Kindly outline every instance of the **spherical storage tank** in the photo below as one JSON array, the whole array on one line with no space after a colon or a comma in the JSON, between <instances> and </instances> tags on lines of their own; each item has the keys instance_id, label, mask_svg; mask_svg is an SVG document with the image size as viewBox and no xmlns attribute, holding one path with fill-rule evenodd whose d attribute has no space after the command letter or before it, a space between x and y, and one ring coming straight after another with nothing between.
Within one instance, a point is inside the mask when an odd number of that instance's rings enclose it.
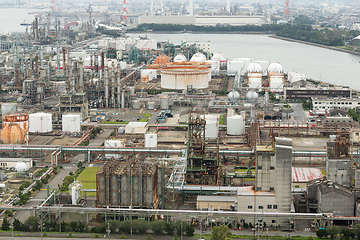
<instances>
[{"instance_id":1,"label":"spherical storage tank","mask_svg":"<svg viewBox=\"0 0 360 240\"><path fill-rule=\"evenodd\" d=\"M259 63L255 62L250 63L247 67L247 72L249 73L254 72L261 73L263 72L262 67Z\"/></svg>"},{"instance_id":2,"label":"spherical storage tank","mask_svg":"<svg viewBox=\"0 0 360 240\"><path fill-rule=\"evenodd\" d=\"M241 135L245 133L245 119L243 119L243 117L239 115L237 115L233 116L227 117L227 134L230 135Z\"/></svg>"},{"instance_id":3,"label":"spherical storage tank","mask_svg":"<svg viewBox=\"0 0 360 240\"><path fill-rule=\"evenodd\" d=\"M268 67L267 72L270 73L274 72L277 73L283 73L283 68L281 64L276 62L277 63L271 63Z\"/></svg>"},{"instance_id":4,"label":"spherical storage tank","mask_svg":"<svg viewBox=\"0 0 360 240\"><path fill-rule=\"evenodd\" d=\"M190 62L205 62L206 60L206 56L202 53L197 52L199 53L195 53L190 60Z\"/></svg>"},{"instance_id":5,"label":"spherical storage tank","mask_svg":"<svg viewBox=\"0 0 360 240\"><path fill-rule=\"evenodd\" d=\"M246 94L246 98L247 102L248 102L252 103L257 102L258 98L258 94L256 92L252 91L251 91Z\"/></svg>"},{"instance_id":6,"label":"spherical storage tank","mask_svg":"<svg viewBox=\"0 0 360 240\"><path fill-rule=\"evenodd\" d=\"M228 101L231 102L238 102L236 101L240 100L240 96L239 92L238 92L234 90L233 90L227 95L228 97Z\"/></svg>"},{"instance_id":7,"label":"spherical storage tank","mask_svg":"<svg viewBox=\"0 0 360 240\"><path fill-rule=\"evenodd\" d=\"M21 114L8 114L3 116L2 120L2 124L1 139L4 144L20 144L27 140L28 136L28 129L29 121L28 123L29 117L27 114L23 114L19 113Z\"/></svg>"},{"instance_id":8,"label":"spherical storage tank","mask_svg":"<svg viewBox=\"0 0 360 240\"><path fill-rule=\"evenodd\" d=\"M15 167L16 171L19 173L23 173L27 171L28 170L27 165L25 162L18 162Z\"/></svg>"},{"instance_id":9,"label":"spherical storage tank","mask_svg":"<svg viewBox=\"0 0 360 240\"><path fill-rule=\"evenodd\" d=\"M187 85L191 85L196 89L203 89L208 87L208 82L211 81L211 69L207 67L203 66L197 66L186 65L182 66L176 66L166 67L162 68L161 73L161 87L167 89L183 90L187 89Z\"/></svg>"},{"instance_id":10,"label":"spherical storage tank","mask_svg":"<svg viewBox=\"0 0 360 240\"><path fill-rule=\"evenodd\" d=\"M183 62L187 61L186 57L184 55L180 53L176 55L173 61L174 62Z\"/></svg>"},{"instance_id":11,"label":"spherical storage tank","mask_svg":"<svg viewBox=\"0 0 360 240\"><path fill-rule=\"evenodd\" d=\"M63 115L62 118L62 131L65 132L80 132L80 115L76 115L71 114L67 115Z\"/></svg>"},{"instance_id":12,"label":"spherical storage tank","mask_svg":"<svg viewBox=\"0 0 360 240\"><path fill-rule=\"evenodd\" d=\"M159 55L154 61L153 64L166 64L170 62L170 61L169 57L164 54Z\"/></svg>"},{"instance_id":13,"label":"spherical storage tank","mask_svg":"<svg viewBox=\"0 0 360 240\"><path fill-rule=\"evenodd\" d=\"M34 132L43 133L52 132L52 114L39 112L41 113L39 113L29 114L29 132L36 133Z\"/></svg>"}]
</instances>

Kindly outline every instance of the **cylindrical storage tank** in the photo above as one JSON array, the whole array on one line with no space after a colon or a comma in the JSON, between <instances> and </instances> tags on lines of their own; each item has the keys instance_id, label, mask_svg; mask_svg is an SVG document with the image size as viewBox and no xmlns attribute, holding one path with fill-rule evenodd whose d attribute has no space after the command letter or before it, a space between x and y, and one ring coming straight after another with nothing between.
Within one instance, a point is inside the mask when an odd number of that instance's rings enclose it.
<instances>
[{"instance_id":1,"label":"cylindrical storage tank","mask_svg":"<svg viewBox=\"0 0 360 240\"><path fill-rule=\"evenodd\" d=\"M17 103L1 103L1 110L2 116L6 115L7 114L16 113L17 111Z\"/></svg>"},{"instance_id":2,"label":"cylindrical storage tank","mask_svg":"<svg viewBox=\"0 0 360 240\"><path fill-rule=\"evenodd\" d=\"M157 146L157 134L145 134L145 147L148 148L156 148Z\"/></svg>"},{"instance_id":3,"label":"cylindrical storage tank","mask_svg":"<svg viewBox=\"0 0 360 240\"><path fill-rule=\"evenodd\" d=\"M262 79L260 78L249 78L248 83L249 81L249 89L261 89L262 85Z\"/></svg>"},{"instance_id":4,"label":"cylindrical storage tank","mask_svg":"<svg viewBox=\"0 0 360 240\"><path fill-rule=\"evenodd\" d=\"M249 58L236 58L232 60L235 61L243 61L245 63L244 66L244 67L241 72L241 75L244 75L248 66L252 61L253 63L253 59Z\"/></svg>"},{"instance_id":5,"label":"cylindrical storage tank","mask_svg":"<svg viewBox=\"0 0 360 240\"><path fill-rule=\"evenodd\" d=\"M176 66L166 67L162 68L161 73L161 87L166 89L185 90L187 89L187 86L192 85L194 89L201 89L208 88L208 84L211 79L211 69L204 66L190 66L184 65L186 66Z\"/></svg>"},{"instance_id":6,"label":"cylindrical storage tank","mask_svg":"<svg viewBox=\"0 0 360 240\"><path fill-rule=\"evenodd\" d=\"M270 77L269 83L270 89L270 91L275 92L283 92L283 88L284 86L283 81L283 77L277 76L273 76L275 77Z\"/></svg>"},{"instance_id":7,"label":"cylindrical storage tank","mask_svg":"<svg viewBox=\"0 0 360 240\"><path fill-rule=\"evenodd\" d=\"M227 134L230 135L241 135L245 133L245 120L242 116L238 115L234 115L234 116L227 117Z\"/></svg>"},{"instance_id":8,"label":"cylindrical storage tank","mask_svg":"<svg viewBox=\"0 0 360 240\"><path fill-rule=\"evenodd\" d=\"M40 133L43 133L52 132L52 114L39 112L41 113L39 113L29 114L29 132L36 133L36 132Z\"/></svg>"},{"instance_id":9,"label":"cylindrical storage tank","mask_svg":"<svg viewBox=\"0 0 360 240\"><path fill-rule=\"evenodd\" d=\"M151 110L155 109L155 102L151 101L152 102L147 102L147 107L150 111Z\"/></svg>"},{"instance_id":10,"label":"cylindrical storage tank","mask_svg":"<svg viewBox=\"0 0 360 240\"><path fill-rule=\"evenodd\" d=\"M243 61L228 61L227 64L227 71L233 72L237 72L241 74L242 69L244 72L245 62Z\"/></svg>"},{"instance_id":11,"label":"cylindrical storage tank","mask_svg":"<svg viewBox=\"0 0 360 240\"><path fill-rule=\"evenodd\" d=\"M205 127L205 138L208 138L213 139L218 137L219 131L219 124L216 117L216 120L212 119L206 119L205 117L206 122Z\"/></svg>"},{"instance_id":12,"label":"cylindrical storage tank","mask_svg":"<svg viewBox=\"0 0 360 240\"><path fill-rule=\"evenodd\" d=\"M67 115L63 115L62 118L62 131L65 132L80 132L80 115L76 115L71 114Z\"/></svg>"},{"instance_id":13,"label":"cylindrical storage tank","mask_svg":"<svg viewBox=\"0 0 360 240\"><path fill-rule=\"evenodd\" d=\"M160 99L160 108L163 110L168 110L169 108L169 97L167 96L161 96Z\"/></svg>"},{"instance_id":14,"label":"cylindrical storage tank","mask_svg":"<svg viewBox=\"0 0 360 240\"><path fill-rule=\"evenodd\" d=\"M16 113L14 114L9 114L3 115L2 120L2 127L1 138L4 144L17 144L22 143L27 140L28 140L28 136L29 116L26 114L20 113Z\"/></svg>"},{"instance_id":15,"label":"cylindrical storage tank","mask_svg":"<svg viewBox=\"0 0 360 240\"><path fill-rule=\"evenodd\" d=\"M136 110L139 109L140 109L141 105L140 101L136 100L133 100L132 103L132 108Z\"/></svg>"}]
</instances>

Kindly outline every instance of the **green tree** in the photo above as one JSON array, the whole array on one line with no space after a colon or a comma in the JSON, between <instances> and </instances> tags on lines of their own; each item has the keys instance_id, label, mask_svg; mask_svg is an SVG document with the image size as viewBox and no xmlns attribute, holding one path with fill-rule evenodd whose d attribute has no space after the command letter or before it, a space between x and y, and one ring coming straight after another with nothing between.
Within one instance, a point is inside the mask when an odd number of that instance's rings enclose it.
<instances>
[{"instance_id":1,"label":"green tree","mask_svg":"<svg viewBox=\"0 0 360 240\"><path fill-rule=\"evenodd\" d=\"M13 225L13 230L16 231L23 231L23 227L24 229L23 225L18 219L14 218Z\"/></svg>"},{"instance_id":2,"label":"green tree","mask_svg":"<svg viewBox=\"0 0 360 240\"><path fill-rule=\"evenodd\" d=\"M5 231L9 231L10 229L10 225L9 221L5 218L4 217L3 222L1 228L1 230Z\"/></svg>"},{"instance_id":3,"label":"green tree","mask_svg":"<svg viewBox=\"0 0 360 240\"><path fill-rule=\"evenodd\" d=\"M5 212L5 216L8 217L12 217L13 216L13 212L10 210L6 210Z\"/></svg>"},{"instance_id":4,"label":"green tree","mask_svg":"<svg viewBox=\"0 0 360 240\"><path fill-rule=\"evenodd\" d=\"M33 232L37 232L39 229L40 223L40 221L39 217L31 216L24 222L24 229L25 227L28 231Z\"/></svg>"},{"instance_id":5,"label":"green tree","mask_svg":"<svg viewBox=\"0 0 360 240\"><path fill-rule=\"evenodd\" d=\"M137 220L132 222L136 223L135 224L137 233L142 235L146 234L149 228L149 225L147 221L143 220Z\"/></svg>"},{"instance_id":6,"label":"green tree","mask_svg":"<svg viewBox=\"0 0 360 240\"><path fill-rule=\"evenodd\" d=\"M222 226L214 227L213 228L213 229L211 233L211 240L225 240L228 236L228 230L229 230L227 226L221 225Z\"/></svg>"},{"instance_id":7,"label":"green tree","mask_svg":"<svg viewBox=\"0 0 360 240\"><path fill-rule=\"evenodd\" d=\"M338 226L328 226L326 229L326 233L327 231L328 235L330 235L331 239L333 239L341 232L341 228Z\"/></svg>"},{"instance_id":8,"label":"green tree","mask_svg":"<svg viewBox=\"0 0 360 240\"><path fill-rule=\"evenodd\" d=\"M78 168L80 168L84 165L83 164L80 160L77 165Z\"/></svg>"},{"instance_id":9,"label":"green tree","mask_svg":"<svg viewBox=\"0 0 360 240\"><path fill-rule=\"evenodd\" d=\"M122 221L120 224L120 230L122 233L131 234L131 224L130 220L125 220L127 221Z\"/></svg>"},{"instance_id":10,"label":"green tree","mask_svg":"<svg viewBox=\"0 0 360 240\"><path fill-rule=\"evenodd\" d=\"M316 232L317 237L322 238L327 236L328 235L325 229L318 229Z\"/></svg>"},{"instance_id":11,"label":"green tree","mask_svg":"<svg viewBox=\"0 0 360 240\"><path fill-rule=\"evenodd\" d=\"M351 231L347 228L346 229L342 229L341 232L342 236L343 234L344 239L349 239L353 236L352 235Z\"/></svg>"},{"instance_id":12,"label":"green tree","mask_svg":"<svg viewBox=\"0 0 360 240\"><path fill-rule=\"evenodd\" d=\"M152 221L150 225L151 230L152 229L154 234L158 235L162 235L165 227L165 222L160 220L156 221Z\"/></svg>"},{"instance_id":13,"label":"green tree","mask_svg":"<svg viewBox=\"0 0 360 240\"><path fill-rule=\"evenodd\" d=\"M172 222L169 222L165 224L165 228L164 229L166 233L166 234L170 236L174 234L174 226Z\"/></svg>"}]
</instances>

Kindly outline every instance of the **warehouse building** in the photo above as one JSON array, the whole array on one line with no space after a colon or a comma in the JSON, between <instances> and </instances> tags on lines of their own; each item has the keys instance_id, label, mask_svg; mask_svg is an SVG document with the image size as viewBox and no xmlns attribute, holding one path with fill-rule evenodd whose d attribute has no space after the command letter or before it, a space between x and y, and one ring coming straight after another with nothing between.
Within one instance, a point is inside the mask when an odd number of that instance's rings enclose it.
<instances>
[{"instance_id":1,"label":"warehouse building","mask_svg":"<svg viewBox=\"0 0 360 240\"><path fill-rule=\"evenodd\" d=\"M316 88L296 87L285 87L284 90L284 98L288 100L295 99L310 99L314 97L320 97L339 98L351 98L352 94L352 92L350 88L346 87L328 87Z\"/></svg>"},{"instance_id":2,"label":"warehouse building","mask_svg":"<svg viewBox=\"0 0 360 240\"><path fill-rule=\"evenodd\" d=\"M323 176L320 169L318 168L311 168L305 167L301 168L293 167L292 170L292 192L295 193L301 193L305 191L306 191L307 185L308 182L319 179L322 179Z\"/></svg>"},{"instance_id":3,"label":"warehouse building","mask_svg":"<svg viewBox=\"0 0 360 240\"><path fill-rule=\"evenodd\" d=\"M352 108L356 108L360 106L360 98L345 98L317 97L312 97L313 108L314 110L321 109L331 109L338 108L340 109L347 110Z\"/></svg>"}]
</instances>

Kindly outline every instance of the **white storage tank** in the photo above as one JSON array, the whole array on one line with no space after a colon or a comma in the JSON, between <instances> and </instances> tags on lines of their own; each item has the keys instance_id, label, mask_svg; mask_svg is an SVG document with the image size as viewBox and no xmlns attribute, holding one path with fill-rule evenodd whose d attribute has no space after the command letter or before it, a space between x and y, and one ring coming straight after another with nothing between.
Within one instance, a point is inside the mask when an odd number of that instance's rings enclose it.
<instances>
[{"instance_id":1,"label":"white storage tank","mask_svg":"<svg viewBox=\"0 0 360 240\"><path fill-rule=\"evenodd\" d=\"M243 75L244 71L245 63L244 61L236 61L232 60L234 61L228 61L227 64L227 70L231 72L237 72L241 74L242 73Z\"/></svg>"},{"instance_id":2,"label":"white storage tank","mask_svg":"<svg viewBox=\"0 0 360 240\"><path fill-rule=\"evenodd\" d=\"M63 115L62 118L62 131L65 132L69 132L73 133L74 132L80 132L80 115L74 114L69 114L67 115Z\"/></svg>"},{"instance_id":3,"label":"white storage tank","mask_svg":"<svg viewBox=\"0 0 360 240\"><path fill-rule=\"evenodd\" d=\"M157 134L145 134L145 147L148 148L156 148L157 146Z\"/></svg>"},{"instance_id":4,"label":"white storage tank","mask_svg":"<svg viewBox=\"0 0 360 240\"><path fill-rule=\"evenodd\" d=\"M205 62L211 64L211 71L220 71L220 61L214 60L209 60Z\"/></svg>"},{"instance_id":5,"label":"white storage tank","mask_svg":"<svg viewBox=\"0 0 360 240\"><path fill-rule=\"evenodd\" d=\"M163 110L168 110L169 108L169 97L167 96L161 96L160 99L160 108Z\"/></svg>"},{"instance_id":6,"label":"white storage tank","mask_svg":"<svg viewBox=\"0 0 360 240\"><path fill-rule=\"evenodd\" d=\"M250 63L247 67L247 70L245 70L249 73L255 72L257 73L261 73L262 75L263 71L262 67L259 63L255 62Z\"/></svg>"},{"instance_id":7,"label":"white storage tank","mask_svg":"<svg viewBox=\"0 0 360 240\"><path fill-rule=\"evenodd\" d=\"M16 113L17 111L17 103L1 103L1 110L2 116L7 115L5 114Z\"/></svg>"},{"instance_id":8,"label":"white storage tank","mask_svg":"<svg viewBox=\"0 0 360 240\"><path fill-rule=\"evenodd\" d=\"M40 113L29 114L29 132L34 133L38 132L39 133L43 133L52 132L52 114L48 113L38 112Z\"/></svg>"},{"instance_id":9,"label":"white storage tank","mask_svg":"<svg viewBox=\"0 0 360 240\"><path fill-rule=\"evenodd\" d=\"M243 61L245 63L244 66L243 70L241 71L241 75L244 75L247 69L248 65L252 62L253 62L253 59L249 58L236 58L231 61Z\"/></svg>"},{"instance_id":10,"label":"white storage tank","mask_svg":"<svg viewBox=\"0 0 360 240\"><path fill-rule=\"evenodd\" d=\"M269 61L265 61L261 60L262 61L256 61L256 63L258 63L262 66L263 74L264 75L266 75L266 70L268 67L270 62Z\"/></svg>"},{"instance_id":11,"label":"white storage tank","mask_svg":"<svg viewBox=\"0 0 360 240\"><path fill-rule=\"evenodd\" d=\"M256 78L250 77L248 81L249 89L261 89L262 85L262 79L260 78Z\"/></svg>"},{"instance_id":12,"label":"white storage tank","mask_svg":"<svg viewBox=\"0 0 360 240\"><path fill-rule=\"evenodd\" d=\"M268 67L267 72L270 73L283 73L283 68L281 64L276 62L275 63L271 63Z\"/></svg>"},{"instance_id":13,"label":"white storage tank","mask_svg":"<svg viewBox=\"0 0 360 240\"><path fill-rule=\"evenodd\" d=\"M136 100L133 100L132 103L132 108L136 110L140 109L141 105L140 101Z\"/></svg>"},{"instance_id":14,"label":"white storage tank","mask_svg":"<svg viewBox=\"0 0 360 240\"><path fill-rule=\"evenodd\" d=\"M150 111L151 110L155 109L155 102L151 101L152 102L147 102L147 107Z\"/></svg>"},{"instance_id":15,"label":"white storage tank","mask_svg":"<svg viewBox=\"0 0 360 240\"><path fill-rule=\"evenodd\" d=\"M219 123L217 119L206 119L205 130L205 138L207 138L214 139L218 137L219 131Z\"/></svg>"},{"instance_id":16,"label":"white storage tank","mask_svg":"<svg viewBox=\"0 0 360 240\"><path fill-rule=\"evenodd\" d=\"M176 55L173 61L174 62L186 62L187 60L185 56L182 54L180 53Z\"/></svg>"},{"instance_id":17,"label":"white storage tank","mask_svg":"<svg viewBox=\"0 0 360 240\"><path fill-rule=\"evenodd\" d=\"M206 61L206 57L203 53L197 52L199 53L195 53L190 60L190 62L204 62Z\"/></svg>"},{"instance_id":18,"label":"white storage tank","mask_svg":"<svg viewBox=\"0 0 360 240\"><path fill-rule=\"evenodd\" d=\"M238 115L234 115L234 116L227 117L227 134L230 135L241 135L245 133L245 120L242 116Z\"/></svg>"},{"instance_id":19,"label":"white storage tank","mask_svg":"<svg viewBox=\"0 0 360 240\"><path fill-rule=\"evenodd\" d=\"M270 91L275 92L283 92L283 85L284 87L283 81L283 77L277 76L274 76L270 77L270 82L269 80L270 84L269 82Z\"/></svg>"},{"instance_id":20,"label":"white storage tank","mask_svg":"<svg viewBox=\"0 0 360 240\"><path fill-rule=\"evenodd\" d=\"M186 90L188 85L192 85L194 89L201 89L208 88L208 84L211 80L211 69L206 66L186 65L183 66L179 65L177 66L173 66L165 67L161 69L161 87L167 89Z\"/></svg>"}]
</instances>

